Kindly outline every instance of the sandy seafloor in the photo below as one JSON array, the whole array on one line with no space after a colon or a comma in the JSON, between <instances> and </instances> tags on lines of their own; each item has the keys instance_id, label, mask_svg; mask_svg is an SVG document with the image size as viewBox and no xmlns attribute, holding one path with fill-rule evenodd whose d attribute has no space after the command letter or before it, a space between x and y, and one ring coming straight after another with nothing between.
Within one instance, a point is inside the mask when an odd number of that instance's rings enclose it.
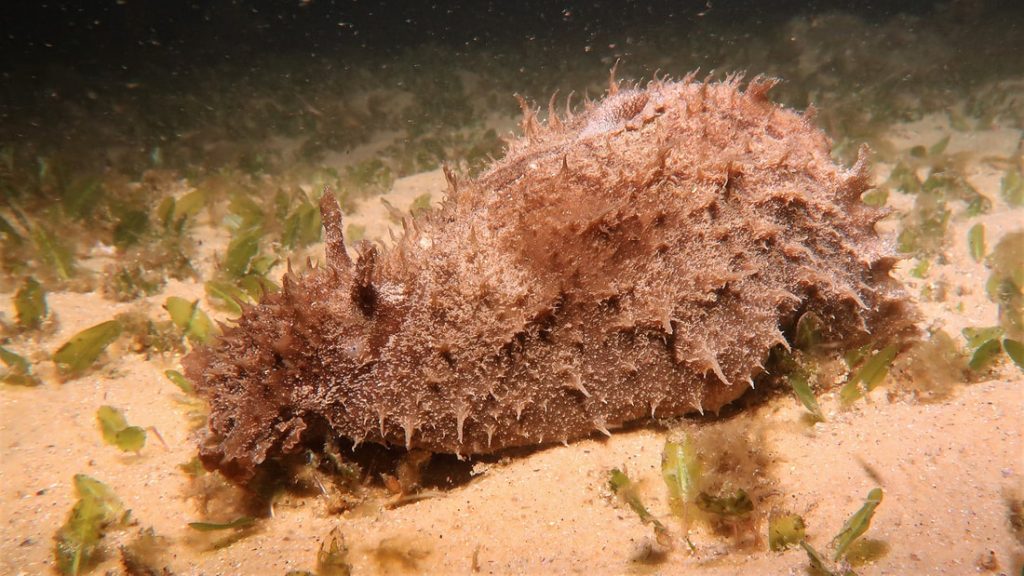
<instances>
[{"instance_id":1,"label":"sandy seafloor","mask_svg":"<svg viewBox=\"0 0 1024 576\"><path fill-rule=\"evenodd\" d=\"M36 366L44 385L35 389L4 385L0 398L0 574L52 574L53 537L74 503L73 474L84 473L106 482L122 499L138 525L107 535L103 558L90 574L120 573L117 548L147 526L166 539L165 561L174 574L283 574L292 569L314 569L319 543L336 527L344 535L354 573L509 574L807 574L808 559L802 551L768 552L763 521L758 528L759 540L744 546L698 527L691 536L698 551L692 554L680 540L680 524L670 514L659 466L667 428L653 423L599 437L480 463L471 479L421 500L390 509L383 494L352 511L333 516L316 496L290 497L276 503L272 515L235 543L221 548L186 524L199 518L195 502L187 498L190 480L177 466L193 458L195 446L178 390L163 377L164 370L177 368L179 358L146 359L113 345L100 368L74 380L59 384L51 362ZM871 561L856 567L858 574L926 575L1019 574L1024 560L1024 549L1010 527L1008 501L1024 493L1024 380L1019 369L1005 361L979 381L957 385L946 399L922 403L899 391L919 384L898 373L850 409L839 406L836 387L819 397L828 420L811 424L795 397L779 393L734 416L705 424L749 438L763 465L753 472L773 489L759 506L802 514L811 543L823 549L873 486L883 486L886 495L866 536L880 552ZM968 180L995 204L991 212L970 220L953 214L947 263L934 265L927 280L911 278L907 262L896 271L916 295L925 281L945 280L950 288L945 302L921 302L928 326L941 326L958 340L962 327L994 324L997 311L983 291L989 270L969 257L965 240L970 224L984 222L990 246L1022 224L1021 212L1011 210L999 199L1000 171L982 159L1020 155L1020 131L1006 128L962 132L950 131L943 116L894 127L888 138L899 148L932 143L951 133L949 152L970 152ZM96 293L56 292L48 297L60 328L28 345L51 351L76 332L135 304L115 304ZM674 551L651 555L655 534L606 488L610 468L626 466L649 510L664 521L678 539ZM152 437L139 455L124 454L104 444L95 422L95 410L104 403L122 408L131 422L157 429L164 442ZM440 199L445 179L436 171L399 179L388 196L395 206L405 206L425 191ZM347 221L367 226L368 237L387 238L388 216L377 198L370 198ZM202 221L195 236L203 238L197 267L211 270L228 237ZM162 293L144 299L155 316L168 295L203 298L201 283L171 281ZM85 265L101 269L106 256L95 250ZM380 549L400 551L399 559L383 560ZM896 194L891 203L900 211L910 202ZM879 163L876 178L882 181L890 167ZM10 298L4 295L4 312L11 318Z\"/></svg>"}]
</instances>

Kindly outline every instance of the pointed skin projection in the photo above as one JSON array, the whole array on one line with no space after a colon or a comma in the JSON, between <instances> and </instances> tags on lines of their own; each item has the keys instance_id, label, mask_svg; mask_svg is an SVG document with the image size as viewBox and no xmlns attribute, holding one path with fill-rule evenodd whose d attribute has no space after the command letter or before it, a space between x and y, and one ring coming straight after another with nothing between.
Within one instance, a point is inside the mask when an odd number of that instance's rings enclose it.
<instances>
[{"instance_id":1,"label":"pointed skin projection","mask_svg":"<svg viewBox=\"0 0 1024 576\"><path fill-rule=\"evenodd\" d=\"M715 83L693 81L692 75L679 82L653 81L645 89L613 86L606 98L576 115L552 116L543 124L524 103L523 136L476 180L459 181L448 171L448 196L439 209L405 222L406 232L390 250L360 242L352 260L344 248L340 209L328 192L322 201L327 263L300 276L286 273L282 290L247 310L215 345L197 349L185 359L186 372L211 407L208 433L200 450L203 463L244 484L267 459L319 446L334 437L465 455L487 453L510 447L569 441L634 420L718 409L747 391L775 345L788 346L785 337L801 314L812 311L824 320L826 336L841 348L911 334L913 313L889 271L896 260L873 226L885 213L860 202L869 185L865 150L852 170L834 164L828 139L804 116L773 104L765 96L775 81L758 76L742 90L736 77Z\"/></svg>"}]
</instances>

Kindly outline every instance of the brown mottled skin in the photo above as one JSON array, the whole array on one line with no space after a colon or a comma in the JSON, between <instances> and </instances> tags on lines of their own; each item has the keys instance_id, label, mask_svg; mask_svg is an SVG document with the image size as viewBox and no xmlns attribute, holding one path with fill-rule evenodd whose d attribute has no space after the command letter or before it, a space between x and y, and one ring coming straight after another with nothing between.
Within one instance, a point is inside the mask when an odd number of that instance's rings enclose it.
<instances>
[{"instance_id":1,"label":"brown mottled skin","mask_svg":"<svg viewBox=\"0 0 1024 576\"><path fill-rule=\"evenodd\" d=\"M439 210L406 222L406 234L388 251L362 241L354 263L344 249L340 210L329 193L321 204L326 233L326 264L300 277L287 273L282 291L249 308L215 345L197 349L184 360L187 374L211 406L209 433L200 451L204 464L246 483L266 459L297 451L331 436L465 455L578 438L634 420L718 409L750 388L773 346L781 345L799 315L811 310L824 319L828 337L841 347L894 338L911 329L903 292L888 273L895 260L872 226L884 213L859 201L869 184L864 153L851 170L833 163L828 139L805 117L769 102L765 95L775 81L758 77L741 91L735 77L720 83L694 82L691 76L680 82L654 81L644 89L611 89L605 99L563 119L551 112L545 125L524 105L523 136L478 179L458 182L449 174L449 195Z\"/></svg>"}]
</instances>

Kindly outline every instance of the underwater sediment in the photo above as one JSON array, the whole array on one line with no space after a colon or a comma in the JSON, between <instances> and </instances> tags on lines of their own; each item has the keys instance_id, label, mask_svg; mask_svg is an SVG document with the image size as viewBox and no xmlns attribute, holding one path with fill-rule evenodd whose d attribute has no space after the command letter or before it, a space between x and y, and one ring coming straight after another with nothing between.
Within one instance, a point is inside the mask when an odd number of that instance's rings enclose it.
<instances>
[{"instance_id":1,"label":"underwater sediment","mask_svg":"<svg viewBox=\"0 0 1024 576\"><path fill-rule=\"evenodd\" d=\"M487 453L509 447L568 441L634 420L719 409L753 386L774 346L784 346L798 318L811 312L823 320L823 336L840 349L912 333L914 320L900 285L888 275L897 258L873 226L886 212L860 201L869 184L866 149L849 170L831 160L829 139L805 115L780 107L766 97L775 80L758 76L742 88L738 78L702 83L690 76L680 81L653 81L645 87L621 88L613 82L605 99L559 117L551 106L545 123L524 103L523 136L476 179L460 180L448 172L448 194L440 208L404 222L406 231L389 250L361 241L352 260L343 245L340 208L328 192L321 203L326 236L326 264L300 275L286 273L281 291L248 308L213 346L198 348L183 361L188 376L211 405L209 431L200 449L203 463L242 483L249 480L264 461L338 437L457 454Z\"/></svg>"}]
</instances>

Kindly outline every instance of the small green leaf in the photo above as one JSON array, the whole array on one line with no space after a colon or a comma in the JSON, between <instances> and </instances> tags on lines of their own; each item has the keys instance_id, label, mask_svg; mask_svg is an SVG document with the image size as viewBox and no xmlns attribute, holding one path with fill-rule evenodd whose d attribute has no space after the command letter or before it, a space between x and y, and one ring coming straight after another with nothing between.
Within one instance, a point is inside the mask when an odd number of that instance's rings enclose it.
<instances>
[{"instance_id":1,"label":"small green leaf","mask_svg":"<svg viewBox=\"0 0 1024 576\"><path fill-rule=\"evenodd\" d=\"M806 312L800 316L797 322L795 331L794 346L798 349L807 352L812 351L817 345L821 343L822 338L821 334L822 324L821 318L813 312Z\"/></svg>"},{"instance_id":2,"label":"small green leaf","mask_svg":"<svg viewBox=\"0 0 1024 576\"><path fill-rule=\"evenodd\" d=\"M125 213L120 219L113 232L113 244L117 247L122 249L138 243L149 228L149 217L147 213L141 210L132 210Z\"/></svg>"},{"instance_id":3,"label":"small green leaf","mask_svg":"<svg viewBox=\"0 0 1024 576\"><path fill-rule=\"evenodd\" d=\"M996 337L980 345L974 352L968 364L971 371L978 372L984 370L992 364L1002 350L1000 342Z\"/></svg>"},{"instance_id":4,"label":"small green leaf","mask_svg":"<svg viewBox=\"0 0 1024 576\"><path fill-rule=\"evenodd\" d=\"M247 516L242 516L225 523L203 522L191 522L187 525L195 530L205 532L227 530L235 529L236 530L250 527L255 524L255 519Z\"/></svg>"},{"instance_id":5,"label":"small green leaf","mask_svg":"<svg viewBox=\"0 0 1024 576\"><path fill-rule=\"evenodd\" d=\"M259 252L259 243L262 236L262 229L255 228L239 232L230 242L226 253L223 268L227 274L235 278L239 278L243 276L249 271L250 263Z\"/></svg>"},{"instance_id":6,"label":"small green leaf","mask_svg":"<svg viewBox=\"0 0 1024 576\"><path fill-rule=\"evenodd\" d=\"M126 522L128 514L120 500L109 487L94 479L79 473L73 478L79 499L74 506L65 524L57 531L56 538L55 557L58 570L64 575L78 575L83 565L91 559L105 533L108 529L122 525Z\"/></svg>"},{"instance_id":7,"label":"small green leaf","mask_svg":"<svg viewBox=\"0 0 1024 576\"><path fill-rule=\"evenodd\" d=\"M1024 205L1024 179L1019 168L1014 167L1008 170L1004 175L1001 182L1001 195L1006 203L1014 207L1018 207Z\"/></svg>"},{"instance_id":8,"label":"small green leaf","mask_svg":"<svg viewBox=\"0 0 1024 576\"><path fill-rule=\"evenodd\" d=\"M645 508L637 492L635 486L624 472L617 468L611 470L609 478L609 485L613 492L622 498L637 515L644 524L652 524L659 542L667 542L669 538L667 528Z\"/></svg>"},{"instance_id":9,"label":"small green leaf","mask_svg":"<svg viewBox=\"0 0 1024 576\"><path fill-rule=\"evenodd\" d=\"M713 496L703 492L698 495L695 502L698 508L703 511L721 516L742 516L750 513L753 509L753 504L748 495L744 490L738 489L734 495L718 496Z\"/></svg>"},{"instance_id":10,"label":"small green leaf","mask_svg":"<svg viewBox=\"0 0 1024 576\"><path fill-rule=\"evenodd\" d=\"M939 156L943 154L947 147L949 143L951 135L946 135L946 136L931 146L928 150L928 155L931 157Z\"/></svg>"},{"instance_id":11,"label":"small green leaf","mask_svg":"<svg viewBox=\"0 0 1024 576\"><path fill-rule=\"evenodd\" d=\"M14 300L18 325L25 329L36 329L40 327L48 312L46 294L41 284L32 277L28 277L16 293Z\"/></svg>"},{"instance_id":12,"label":"small green leaf","mask_svg":"<svg viewBox=\"0 0 1024 576\"><path fill-rule=\"evenodd\" d=\"M1024 371L1024 344L1016 340L1007 338L1002 341L1003 348L1007 354L1016 365Z\"/></svg>"},{"instance_id":13,"label":"small green leaf","mask_svg":"<svg viewBox=\"0 0 1024 576\"><path fill-rule=\"evenodd\" d=\"M409 212L414 217L426 212L430 210L431 206L431 195L430 192L417 196L410 205Z\"/></svg>"},{"instance_id":14,"label":"small green leaf","mask_svg":"<svg viewBox=\"0 0 1024 576\"><path fill-rule=\"evenodd\" d=\"M7 240L16 245L24 242L24 238L18 232L10 222L2 216L0 216L0 234L6 237Z\"/></svg>"},{"instance_id":15,"label":"small green leaf","mask_svg":"<svg viewBox=\"0 0 1024 576\"><path fill-rule=\"evenodd\" d=\"M794 514L788 514L786 515L772 516L769 520L768 534L770 550L778 552L797 545L805 539L805 523L801 516Z\"/></svg>"},{"instance_id":16,"label":"small green leaf","mask_svg":"<svg viewBox=\"0 0 1024 576\"><path fill-rule=\"evenodd\" d=\"M293 248L306 246L320 240L321 230L321 220L319 210L310 203L304 201L289 215L285 221L282 243L285 247Z\"/></svg>"},{"instance_id":17,"label":"small green leaf","mask_svg":"<svg viewBox=\"0 0 1024 576\"><path fill-rule=\"evenodd\" d=\"M911 194L917 194L921 189L921 183L915 171L904 162L900 162L891 171L888 182L904 193Z\"/></svg>"},{"instance_id":18,"label":"small green leaf","mask_svg":"<svg viewBox=\"0 0 1024 576\"><path fill-rule=\"evenodd\" d=\"M876 509L883 499L883 492L881 488L874 488L868 494L864 504L856 513L847 520L842 529L834 538L832 542L835 546L835 551L832 559L838 561L845 553L853 542L867 531Z\"/></svg>"},{"instance_id":19,"label":"small green leaf","mask_svg":"<svg viewBox=\"0 0 1024 576\"><path fill-rule=\"evenodd\" d=\"M143 428L136 426L128 426L117 433L114 444L119 447L122 451L129 452L138 452L145 446L146 438L146 433Z\"/></svg>"},{"instance_id":20,"label":"small green leaf","mask_svg":"<svg viewBox=\"0 0 1024 576\"><path fill-rule=\"evenodd\" d=\"M849 403L859 398L872 390L883 381L899 349L896 345L888 345L866 360L850 379L840 390L840 397L843 402Z\"/></svg>"},{"instance_id":21,"label":"small green leaf","mask_svg":"<svg viewBox=\"0 0 1024 576\"><path fill-rule=\"evenodd\" d=\"M92 178L75 182L65 188L62 200L67 214L73 218L83 218L89 216L104 195L106 191L101 181Z\"/></svg>"},{"instance_id":22,"label":"small green leaf","mask_svg":"<svg viewBox=\"0 0 1024 576\"><path fill-rule=\"evenodd\" d=\"M928 272L930 268L931 262L930 260L922 258L918 262L910 271L911 276L921 279L927 277Z\"/></svg>"},{"instance_id":23,"label":"small green leaf","mask_svg":"<svg viewBox=\"0 0 1024 576\"><path fill-rule=\"evenodd\" d=\"M194 217L202 208L206 203L206 198L204 193L200 190L195 190L184 195L173 204L172 217L175 222L179 223L188 218Z\"/></svg>"},{"instance_id":24,"label":"small green leaf","mask_svg":"<svg viewBox=\"0 0 1024 576\"><path fill-rule=\"evenodd\" d=\"M985 237L985 230L983 224L979 223L971 227L968 233L968 247L970 255L975 262L981 262L986 254Z\"/></svg>"},{"instance_id":25,"label":"small green leaf","mask_svg":"<svg viewBox=\"0 0 1024 576\"><path fill-rule=\"evenodd\" d=\"M193 478L201 476L206 472L198 456L194 456L191 460L178 466L179 469L189 476Z\"/></svg>"},{"instance_id":26,"label":"small green leaf","mask_svg":"<svg viewBox=\"0 0 1024 576\"><path fill-rule=\"evenodd\" d=\"M190 395L194 394L194 388L189 380L184 375L177 371L173 370L166 370L164 373L167 378L185 393Z\"/></svg>"},{"instance_id":27,"label":"small green leaf","mask_svg":"<svg viewBox=\"0 0 1024 576\"><path fill-rule=\"evenodd\" d=\"M239 222L239 230L262 230L265 217L263 210L251 197L243 194L236 194L231 200L229 204L229 212L237 217Z\"/></svg>"},{"instance_id":28,"label":"small green leaf","mask_svg":"<svg viewBox=\"0 0 1024 576\"><path fill-rule=\"evenodd\" d=\"M158 222L163 229L168 232L173 231L175 226L175 215L176 199L172 196L167 196L161 201L156 210L156 214Z\"/></svg>"},{"instance_id":29,"label":"small green leaf","mask_svg":"<svg viewBox=\"0 0 1024 576\"><path fill-rule=\"evenodd\" d=\"M146 434L142 428L135 426L129 426L122 412L119 409L106 405L100 407L97 412L97 420L106 443L116 446L126 452L137 452L145 446Z\"/></svg>"},{"instance_id":30,"label":"small green leaf","mask_svg":"<svg viewBox=\"0 0 1024 576\"><path fill-rule=\"evenodd\" d=\"M684 434L679 441L666 440L662 456L662 476L669 492L670 506L674 514L686 521L687 517L687 509L694 501L699 492L700 480L702 472L702 466L693 441L689 434Z\"/></svg>"},{"instance_id":31,"label":"small green leaf","mask_svg":"<svg viewBox=\"0 0 1024 576\"><path fill-rule=\"evenodd\" d=\"M800 544L807 554L811 568L821 574L828 576L837 576L828 566L823 556L819 553L805 540L801 540Z\"/></svg>"},{"instance_id":32,"label":"small green leaf","mask_svg":"<svg viewBox=\"0 0 1024 576\"><path fill-rule=\"evenodd\" d=\"M809 384L807 374L802 371L793 371L787 377L788 382L797 397L815 420L821 421L825 420L815 395Z\"/></svg>"},{"instance_id":33,"label":"small green leaf","mask_svg":"<svg viewBox=\"0 0 1024 576\"><path fill-rule=\"evenodd\" d=\"M41 383L31 372L31 366L27 359L1 346L0 347L0 360L6 365L7 369L0 377L0 381L8 384L15 385L32 387L41 385Z\"/></svg>"},{"instance_id":34,"label":"small green leaf","mask_svg":"<svg viewBox=\"0 0 1024 576\"><path fill-rule=\"evenodd\" d=\"M72 252L51 233L41 226L35 226L32 232L32 238L35 245L44 260L49 264L60 279L68 281L75 273L75 266Z\"/></svg>"},{"instance_id":35,"label":"small green leaf","mask_svg":"<svg viewBox=\"0 0 1024 576\"><path fill-rule=\"evenodd\" d=\"M185 336L196 343L207 343L213 331L213 325L207 314L200 309L198 300L191 302L179 297L172 297L167 298L164 306L171 318L172 322L182 330Z\"/></svg>"},{"instance_id":36,"label":"small green leaf","mask_svg":"<svg viewBox=\"0 0 1024 576\"><path fill-rule=\"evenodd\" d=\"M889 193L887 189L879 187L870 189L861 195L861 201L866 205L873 207L881 207L886 205Z\"/></svg>"},{"instance_id":37,"label":"small green leaf","mask_svg":"<svg viewBox=\"0 0 1024 576\"><path fill-rule=\"evenodd\" d=\"M56 351L53 356L53 360L56 364L59 371L64 377L74 377L80 375L94 363L105 349L121 335L122 325L118 320L111 320L91 327L76 334Z\"/></svg>"},{"instance_id":38,"label":"small green leaf","mask_svg":"<svg viewBox=\"0 0 1024 576\"><path fill-rule=\"evenodd\" d=\"M968 348L975 349L979 347L990 340L997 339L1004 334L1004 329L1000 326L982 327L981 328L973 327L967 327L962 330L962 336L966 339Z\"/></svg>"},{"instance_id":39,"label":"small green leaf","mask_svg":"<svg viewBox=\"0 0 1024 576\"><path fill-rule=\"evenodd\" d=\"M205 283L204 288L206 292L208 299L217 307L228 312L239 315L243 312L240 303L248 303L252 300L246 292L234 285L227 282L217 281L212 280Z\"/></svg>"}]
</instances>

